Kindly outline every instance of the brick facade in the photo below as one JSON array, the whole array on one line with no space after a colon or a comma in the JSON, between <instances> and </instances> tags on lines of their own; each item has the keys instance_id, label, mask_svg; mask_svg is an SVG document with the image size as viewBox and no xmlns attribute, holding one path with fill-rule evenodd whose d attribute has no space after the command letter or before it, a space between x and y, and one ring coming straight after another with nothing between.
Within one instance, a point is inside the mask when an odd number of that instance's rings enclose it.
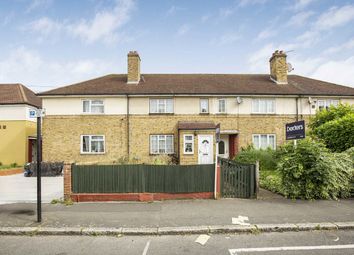
<instances>
[{"instance_id":1,"label":"brick facade","mask_svg":"<svg viewBox=\"0 0 354 255\"><path fill-rule=\"evenodd\" d=\"M127 135L127 119L125 115L81 115L77 116L45 116L43 123L43 161L60 161L91 164L96 163L109 163L116 162L128 156ZM188 131L179 132L182 139L178 139L178 135L177 125L178 121L212 121L216 124L221 123L221 130L238 130L238 149L245 147L252 143L252 134L276 134L276 140L277 146L285 142L285 123L291 122L296 120L295 115L234 115L228 114L226 115L129 115L129 159L139 163L151 163L158 156L150 154L150 135L155 134L174 134L174 149L177 157L178 151L178 140L180 141L181 152L183 149L183 134ZM103 155L84 155L80 154L80 137L85 134L105 135L106 151ZM198 158L197 154L198 148L197 139L195 139L195 155L181 155L181 164L187 164L198 163ZM211 131L197 131L197 134L207 134Z\"/></svg>"}]
</instances>

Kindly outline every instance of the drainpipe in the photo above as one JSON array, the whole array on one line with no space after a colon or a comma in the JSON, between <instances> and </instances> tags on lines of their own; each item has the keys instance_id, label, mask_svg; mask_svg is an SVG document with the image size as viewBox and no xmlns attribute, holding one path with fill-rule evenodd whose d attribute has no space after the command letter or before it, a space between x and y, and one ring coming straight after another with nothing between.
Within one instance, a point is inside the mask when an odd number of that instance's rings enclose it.
<instances>
[{"instance_id":1,"label":"drainpipe","mask_svg":"<svg viewBox=\"0 0 354 255\"><path fill-rule=\"evenodd\" d=\"M126 123L127 139L127 157L129 161L130 155L130 140L129 123L129 98L128 94L126 94L127 102L127 108L126 119Z\"/></svg>"},{"instance_id":2,"label":"drainpipe","mask_svg":"<svg viewBox=\"0 0 354 255\"><path fill-rule=\"evenodd\" d=\"M298 104L298 100L300 97L299 95L296 99L296 121L300 120L299 119L299 113Z\"/></svg>"}]
</instances>

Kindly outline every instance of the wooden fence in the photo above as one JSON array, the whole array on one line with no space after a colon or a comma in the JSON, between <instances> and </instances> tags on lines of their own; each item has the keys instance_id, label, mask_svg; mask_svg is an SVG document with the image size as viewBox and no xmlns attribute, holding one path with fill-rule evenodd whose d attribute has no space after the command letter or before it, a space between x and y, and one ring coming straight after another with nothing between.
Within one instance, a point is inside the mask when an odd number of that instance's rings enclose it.
<instances>
[{"instance_id":1,"label":"wooden fence","mask_svg":"<svg viewBox=\"0 0 354 255\"><path fill-rule=\"evenodd\" d=\"M221 192L223 197L230 198L255 198L257 194L257 173L255 164L243 164L232 161L231 160L219 159L221 168Z\"/></svg>"},{"instance_id":2,"label":"wooden fence","mask_svg":"<svg viewBox=\"0 0 354 255\"><path fill-rule=\"evenodd\" d=\"M72 165L72 193L142 193L146 192L151 193L179 193L214 192L214 177L215 165L190 165L186 166L178 165Z\"/></svg>"}]
</instances>

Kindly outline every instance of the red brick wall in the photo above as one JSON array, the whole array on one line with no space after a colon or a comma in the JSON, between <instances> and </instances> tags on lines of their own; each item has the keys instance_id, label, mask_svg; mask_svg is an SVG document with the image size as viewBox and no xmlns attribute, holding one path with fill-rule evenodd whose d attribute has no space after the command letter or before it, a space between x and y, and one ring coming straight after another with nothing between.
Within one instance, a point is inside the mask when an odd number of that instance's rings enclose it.
<instances>
[{"instance_id":1,"label":"red brick wall","mask_svg":"<svg viewBox=\"0 0 354 255\"><path fill-rule=\"evenodd\" d=\"M71 175L72 165L70 164L64 164L63 172L64 174L64 198L66 199L70 198L70 196L72 193L72 186Z\"/></svg>"}]
</instances>

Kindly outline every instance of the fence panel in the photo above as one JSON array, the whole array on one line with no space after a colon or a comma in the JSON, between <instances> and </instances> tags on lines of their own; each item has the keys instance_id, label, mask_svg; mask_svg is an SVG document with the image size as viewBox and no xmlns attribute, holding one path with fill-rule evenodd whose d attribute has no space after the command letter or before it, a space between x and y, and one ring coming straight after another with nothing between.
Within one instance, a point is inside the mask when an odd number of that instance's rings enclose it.
<instances>
[{"instance_id":1,"label":"fence panel","mask_svg":"<svg viewBox=\"0 0 354 255\"><path fill-rule=\"evenodd\" d=\"M161 165L74 165L72 169L72 189L74 193L140 193L144 192L155 193L182 193L205 192L214 192L214 173L215 169L214 165L193 165L187 166L173 165L169 166Z\"/></svg>"}]
</instances>

